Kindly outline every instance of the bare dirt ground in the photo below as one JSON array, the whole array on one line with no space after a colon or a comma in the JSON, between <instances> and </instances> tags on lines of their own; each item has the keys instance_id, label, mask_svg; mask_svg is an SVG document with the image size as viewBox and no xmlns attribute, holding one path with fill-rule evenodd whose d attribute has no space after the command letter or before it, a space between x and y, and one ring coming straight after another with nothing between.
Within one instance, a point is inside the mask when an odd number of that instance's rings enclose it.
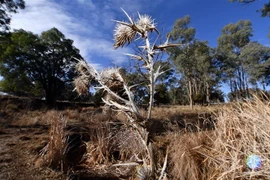
<instances>
[{"instance_id":1,"label":"bare dirt ground","mask_svg":"<svg viewBox=\"0 0 270 180\"><path fill-rule=\"evenodd\" d=\"M44 123L38 123L45 111L40 109L41 105L36 103L31 100L20 98L0 96L0 180L29 180L46 179L51 180L66 179L62 173L53 171L48 168L41 168L36 164L36 160L39 154L41 149L45 146L48 139L48 132L49 126Z\"/></svg>"},{"instance_id":2,"label":"bare dirt ground","mask_svg":"<svg viewBox=\"0 0 270 180\"><path fill-rule=\"evenodd\" d=\"M26 99L0 96L0 180L51 180L88 180L117 179L108 174L105 173L101 176L95 172L87 170L78 170L70 172L62 172L53 170L47 167L42 166L40 159L42 150L48 143L50 136L49 137L50 125L50 113L53 110L48 110L38 102ZM84 117L79 117L80 115L77 109L75 110L66 111L58 110L57 113L66 113L65 116L69 116L69 126L81 125L82 122L77 122L77 119L84 120ZM89 117L89 111L81 113L84 116Z\"/></svg>"},{"instance_id":3,"label":"bare dirt ground","mask_svg":"<svg viewBox=\"0 0 270 180\"><path fill-rule=\"evenodd\" d=\"M46 136L48 129L46 126L28 127L9 126L1 130L0 135L0 179L11 180L26 180L46 179L50 180L51 179L64 179L64 176L60 173L53 171L48 168L40 168L35 164L35 160L39 152L42 148L46 142Z\"/></svg>"}]
</instances>

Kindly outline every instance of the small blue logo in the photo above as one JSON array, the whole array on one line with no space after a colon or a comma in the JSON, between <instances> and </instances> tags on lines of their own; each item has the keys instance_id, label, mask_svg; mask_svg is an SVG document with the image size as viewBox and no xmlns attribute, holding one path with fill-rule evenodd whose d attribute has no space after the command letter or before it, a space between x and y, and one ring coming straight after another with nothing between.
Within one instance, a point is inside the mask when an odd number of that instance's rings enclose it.
<instances>
[{"instance_id":1,"label":"small blue logo","mask_svg":"<svg viewBox=\"0 0 270 180\"><path fill-rule=\"evenodd\" d=\"M260 157L258 155L252 154L253 155L249 155L246 160L246 162L249 168L253 169L257 169L261 167L262 162Z\"/></svg>"}]
</instances>

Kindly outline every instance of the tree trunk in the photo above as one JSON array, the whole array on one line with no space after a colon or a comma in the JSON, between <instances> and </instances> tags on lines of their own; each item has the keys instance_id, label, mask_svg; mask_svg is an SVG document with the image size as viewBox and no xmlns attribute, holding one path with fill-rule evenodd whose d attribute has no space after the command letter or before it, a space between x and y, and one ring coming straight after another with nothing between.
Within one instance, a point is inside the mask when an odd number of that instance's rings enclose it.
<instances>
[{"instance_id":1,"label":"tree trunk","mask_svg":"<svg viewBox=\"0 0 270 180\"><path fill-rule=\"evenodd\" d=\"M173 88L173 103L175 106L176 102L176 90L177 89Z\"/></svg>"},{"instance_id":2,"label":"tree trunk","mask_svg":"<svg viewBox=\"0 0 270 180\"><path fill-rule=\"evenodd\" d=\"M48 89L44 92L46 93L45 97L46 95L46 104L49 108L53 108L55 104L54 103L54 99L52 95L51 89Z\"/></svg>"},{"instance_id":3,"label":"tree trunk","mask_svg":"<svg viewBox=\"0 0 270 180\"><path fill-rule=\"evenodd\" d=\"M51 83L51 78L48 82L48 85L45 91L46 95L46 103L49 108L53 108L55 105L55 94L52 82Z\"/></svg>"},{"instance_id":4,"label":"tree trunk","mask_svg":"<svg viewBox=\"0 0 270 180\"><path fill-rule=\"evenodd\" d=\"M209 84L207 81L206 86L206 103L209 104L210 102L210 95L209 88Z\"/></svg>"},{"instance_id":5,"label":"tree trunk","mask_svg":"<svg viewBox=\"0 0 270 180\"><path fill-rule=\"evenodd\" d=\"M193 104L192 91L192 87L190 79L188 82L188 87L189 85L188 90L189 88L189 92L188 95L189 93L188 97L189 95L190 108L193 109Z\"/></svg>"}]
</instances>

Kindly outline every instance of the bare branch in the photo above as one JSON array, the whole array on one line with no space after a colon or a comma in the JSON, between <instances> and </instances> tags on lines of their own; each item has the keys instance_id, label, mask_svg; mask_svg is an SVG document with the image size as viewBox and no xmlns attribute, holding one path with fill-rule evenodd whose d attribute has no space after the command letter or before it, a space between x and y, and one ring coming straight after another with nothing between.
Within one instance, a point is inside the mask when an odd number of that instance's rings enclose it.
<instances>
[{"instance_id":1,"label":"bare branch","mask_svg":"<svg viewBox=\"0 0 270 180\"><path fill-rule=\"evenodd\" d=\"M119 24L126 25L124 26L132 27L132 24L130 24L126 22L115 20L111 20Z\"/></svg>"},{"instance_id":2,"label":"bare branch","mask_svg":"<svg viewBox=\"0 0 270 180\"><path fill-rule=\"evenodd\" d=\"M135 113L137 117L139 116L140 118L141 116L137 107L135 104L134 100L133 99L132 94L129 87L128 88L126 84L122 85L124 86L125 91L128 96L131 107L132 107L133 113Z\"/></svg>"},{"instance_id":3,"label":"bare branch","mask_svg":"<svg viewBox=\"0 0 270 180\"><path fill-rule=\"evenodd\" d=\"M125 104L129 104L129 101L121 97L111 90L110 89L109 87L104 84L103 83L103 82L98 81L100 82L102 86L99 88L103 89L111 95L121 101L125 103Z\"/></svg>"}]
</instances>

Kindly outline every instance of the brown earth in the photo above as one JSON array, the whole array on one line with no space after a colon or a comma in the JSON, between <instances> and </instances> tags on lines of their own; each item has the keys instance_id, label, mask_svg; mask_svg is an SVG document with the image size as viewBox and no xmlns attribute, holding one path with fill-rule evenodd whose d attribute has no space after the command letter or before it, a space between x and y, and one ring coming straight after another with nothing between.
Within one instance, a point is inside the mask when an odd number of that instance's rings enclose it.
<instances>
[{"instance_id":1,"label":"brown earth","mask_svg":"<svg viewBox=\"0 0 270 180\"><path fill-rule=\"evenodd\" d=\"M15 126L9 126L1 129L0 136L0 179L13 180L23 180L27 179L31 180L42 179L62 179L64 178L62 174L51 170L48 168L40 168L35 165L35 160L37 157L39 152L45 144L47 139L46 135L48 131L48 127L44 126L39 126L35 127L27 126L23 127Z\"/></svg>"}]
</instances>

